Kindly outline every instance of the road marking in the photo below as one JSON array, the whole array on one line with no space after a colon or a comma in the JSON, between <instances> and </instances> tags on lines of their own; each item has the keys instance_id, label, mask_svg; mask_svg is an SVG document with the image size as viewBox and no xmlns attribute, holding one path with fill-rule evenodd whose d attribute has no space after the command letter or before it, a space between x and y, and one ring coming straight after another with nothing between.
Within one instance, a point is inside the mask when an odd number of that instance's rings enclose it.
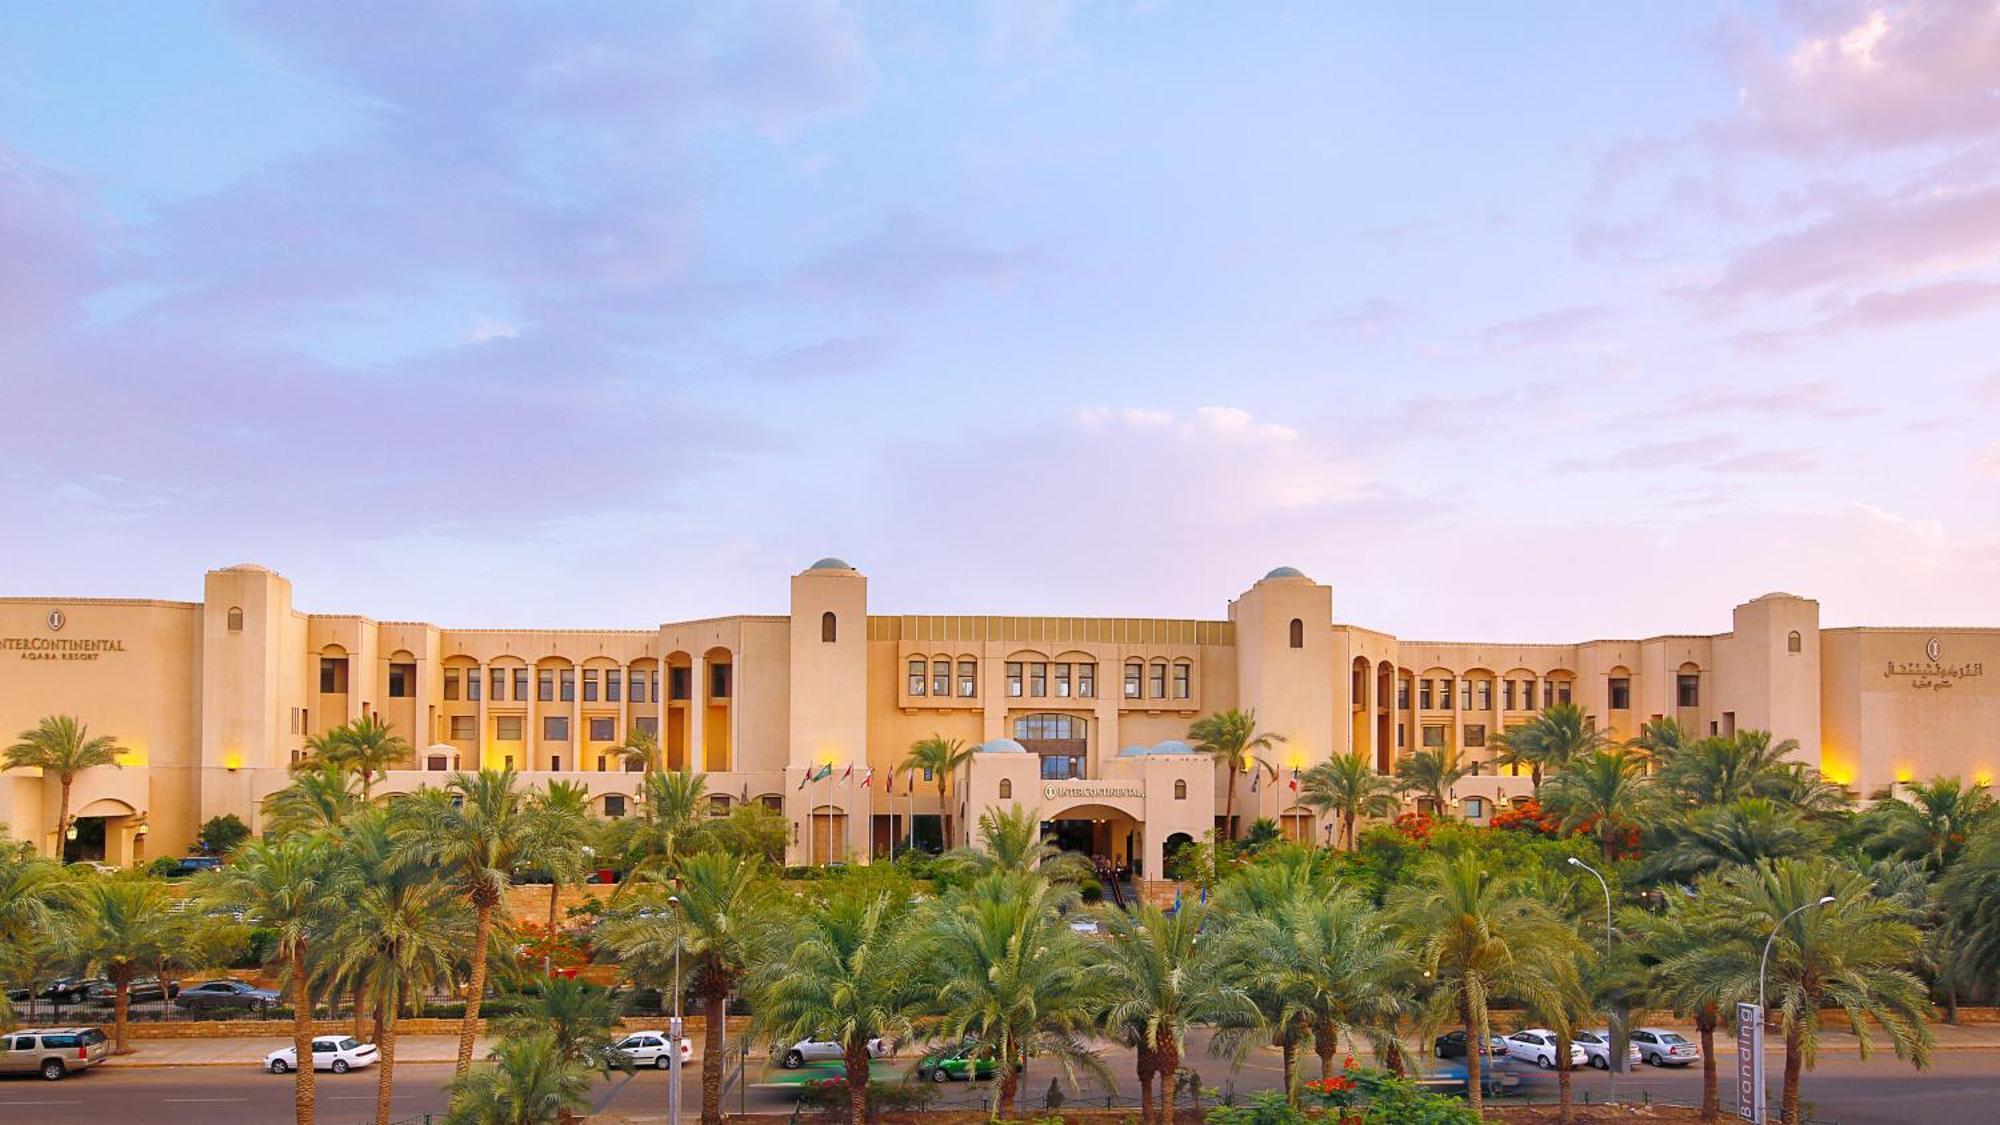
<instances>
[{"instance_id":1,"label":"road marking","mask_svg":"<svg viewBox=\"0 0 2000 1125\"><path fill-rule=\"evenodd\" d=\"M224 1102L244 1102L250 1100L247 1098L164 1098L163 1103L201 1103Z\"/></svg>"},{"instance_id":2,"label":"road marking","mask_svg":"<svg viewBox=\"0 0 2000 1125\"><path fill-rule=\"evenodd\" d=\"M35 1106L64 1105L73 1105L82 1104L81 1100L38 1100L36 1101L20 1101L0 1102L0 1107Z\"/></svg>"}]
</instances>

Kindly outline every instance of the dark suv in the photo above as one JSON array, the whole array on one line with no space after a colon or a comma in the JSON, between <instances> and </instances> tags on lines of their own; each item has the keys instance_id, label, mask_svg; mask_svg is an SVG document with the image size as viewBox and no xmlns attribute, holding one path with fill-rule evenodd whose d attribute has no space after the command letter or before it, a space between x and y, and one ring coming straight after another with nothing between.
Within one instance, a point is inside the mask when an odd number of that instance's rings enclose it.
<instances>
[{"instance_id":1,"label":"dark suv","mask_svg":"<svg viewBox=\"0 0 2000 1125\"><path fill-rule=\"evenodd\" d=\"M164 983L157 977L144 977L133 980L128 987L128 1001L140 1003L174 998L179 992L179 981L169 980ZM108 981L98 981L91 984L86 991L87 998L94 1003L109 1005L115 1003L116 995L115 985Z\"/></svg>"},{"instance_id":2,"label":"dark suv","mask_svg":"<svg viewBox=\"0 0 2000 1125\"><path fill-rule=\"evenodd\" d=\"M281 997L277 992L234 980L214 980L180 990L175 1000L176 1005L191 1011L237 1008L261 1011L276 1005Z\"/></svg>"}]
</instances>

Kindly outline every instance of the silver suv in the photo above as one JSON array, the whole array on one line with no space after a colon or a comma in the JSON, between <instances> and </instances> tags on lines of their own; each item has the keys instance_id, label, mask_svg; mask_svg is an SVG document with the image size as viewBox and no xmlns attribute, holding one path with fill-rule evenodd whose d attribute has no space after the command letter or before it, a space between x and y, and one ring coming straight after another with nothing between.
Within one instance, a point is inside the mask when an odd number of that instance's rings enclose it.
<instances>
[{"instance_id":1,"label":"silver suv","mask_svg":"<svg viewBox=\"0 0 2000 1125\"><path fill-rule=\"evenodd\" d=\"M110 1052L109 1042L104 1034L93 1026L44 1029L26 1029L0 1034L0 1073L38 1073L46 1080L59 1080L71 1072L84 1070L105 1060Z\"/></svg>"}]
</instances>

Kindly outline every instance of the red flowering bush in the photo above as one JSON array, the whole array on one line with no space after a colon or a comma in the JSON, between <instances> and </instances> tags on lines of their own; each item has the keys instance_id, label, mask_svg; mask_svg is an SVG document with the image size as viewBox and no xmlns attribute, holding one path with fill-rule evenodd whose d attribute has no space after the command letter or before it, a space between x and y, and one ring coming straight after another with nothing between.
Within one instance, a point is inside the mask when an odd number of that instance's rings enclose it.
<instances>
[{"instance_id":1,"label":"red flowering bush","mask_svg":"<svg viewBox=\"0 0 2000 1125\"><path fill-rule=\"evenodd\" d=\"M1536 799L1530 798L1517 807L1512 807L1496 812L1489 823L1494 830L1531 832L1550 838L1561 837L1560 818L1544 810Z\"/></svg>"},{"instance_id":2,"label":"red flowering bush","mask_svg":"<svg viewBox=\"0 0 2000 1125\"><path fill-rule=\"evenodd\" d=\"M1393 823L1394 829L1410 840L1421 842L1428 840L1435 826L1435 820L1426 812L1407 812L1397 816Z\"/></svg>"}]
</instances>

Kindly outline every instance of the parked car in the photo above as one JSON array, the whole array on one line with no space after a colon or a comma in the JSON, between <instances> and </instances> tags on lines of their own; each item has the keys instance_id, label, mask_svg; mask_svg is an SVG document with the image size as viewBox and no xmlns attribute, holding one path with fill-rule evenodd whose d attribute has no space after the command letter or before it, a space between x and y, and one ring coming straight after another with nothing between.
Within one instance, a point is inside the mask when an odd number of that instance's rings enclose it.
<instances>
[{"instance_id":1,"label":"parked car","mask_svg":"<svg viewBox=\"0 0 2000 1125\"><path fill-rule=\"evenodd\" d=\"M671 1054L668 1045L668 1033L663 1030L642 1030L630 1034L616 1045L616 1049L637 1065L668 1069L671 1065ZM680 1058L684 1064L692 1060L691 1039L683 1036L679 1041Z\"/></svg>"},{"instance_id":2,"label":"parked car","mask_svg":"<svg viewBox=\"0 0 2000 1125\"><path fill-rule=\"evenodd\" d=\"M841 1060L844 1056L844 1050L838 1042L813 1037L809 1037L798 1041L785 1050L781 1057L781 1065L787 1069L796 1069L810 1061ZM866 1047L870 1059L884 1057L891 1053L889 1043L879 1037L868 1040Z\"/></svg>"},{"instance_id":3,"label":"parked car","mask_svg":"<svg viewBox=\"0 0 2000 1125\"><path fill-rule=\"evenodd\" d=\"M1441 1059L1466 1057L1466 1035L1462 1029L1448 1031L1434 1039L1434 1056ZM1487 1048L1481 1053L1498 1059L1509 1055L1508 1041L1497 1035L1489 1035Z\"/></svg>"},{"instance_id":4,"label":"parked car","mask_svg":"<svg viewBox=\"0 0 2000 1125\"><path fill-rule=\"evenodd\" d=\"M192 855L180 858L176 864L172 877L182 877L220 868L223 862L218 856Z\"/></svg>"},{"instance_id":5,"label":"parked car","mask_svg":"<svg viewBox=\"0 0 2000 1125\"><path fill-rule=\"evenodd\" d=\"M279 993L269 989L258 988L242 981L224 979L204 982L194 987L180 990L175 999L177 1006L192 1011L238 1008L262 1011L276 1005L280 999Z\"/></svg>"},{"instance_id":6,"label":"parked car","mask_svg":"<svg viewBox=\"0 0 2000 1125\"><path fill-rule=\"evenodd\" d=\"M70 1073L87 1069L108 1057L110 1046L106 1036L96 1028L82 1027L45 1029L20 1029L0 1036L0 1073L39 1073L45 1080L58 1081Z\"/></svg>"},{"instance_id":7,"label":"parked car","mask_svg":"<svg viewBox=\"0 0 2000 1125\"><path fill-rule=\"evenodd\" d=\"M1591 1066L1601 1070L1608 1070L1612 1039L1610 1031L1605 1028L1592 1031L1579 1031L1574 1040L1582 1046ZM1641 1061L1641 1054L1636 1043L1628 1037L1627 1064L1635 1064Z\"/></svg>"},{"instance_id":8,"label":"parked car","mask_svg":"<svg viewBox=\"0 0 2000 1125\"><path fill-rule=\"evenodd\" d=\"M57 1004L76 1004L82 1002L93 987L109 983L101 978L64 977L55 979L41 993L42 998Z\"/></svg>"},{"instance_id":9,"label":"parked car","mask_svg":"<svg viewBox=\"0 0 2000 1125\"><path fill-rule=\"evenodd\" d=\"M1436 1092L1464 1095L1469 1087L1469 1075L1467 1066L1461 1062L1444 1061L1427 1068L1423 1074L1412 1079L1420 1086ZM1482 1069L1481 1086L1486 1096L1499 1096L1519 1086L1520 1076L1502 1067L1486 1067Z\"/></svg>"},{"instance_id":10,"label":"parked car","mask_svg":"<svg viewBox=\"0 0 2000 1125\"><path fill-rule=\"evenodd\" d=\"M1630 1033L1630 1038L1644 1060L1654 1066L1685 1066L1701 1059L1698 1045L1676 1032L1659 1028L1637 1028Z\"/></svg>"},{"instance_id":11,"label":"parked car","mask_svg":"<svg viewBox=\"0 0 2000 1125\"><path fill-rule=\"evenodd\" d=\"M132 1002L147 1002L173 998L179 991L179 981L169 980L163 984L158 977L144 977L133 980L128 988L128 1000ZM115 985L109 981L98 981L91 984L86 991L86 998L94 1003L110 1004L115 1002Z\"/></svg>"},{"instance_id":12,"label":"parked car","mask_svg":"<svg viewBox=\"0 0 2000 1125\"><path fill-rule=\"evenodd\" d=\"M1509 1057L1533 1062L1543 1070L1556 1069L1558 1065L1557 1038L1553 1031L1538 1028L1523 1030L1507 1037L1507 1052ZM1570 1066L1579 1068L1587 1065L1587 1054L1581 1044L1572 1041L1569 1045Z\"/></svg>"},{"instance_id":13,"label":"parked car","mask_svg":"<svg viewBox=\"0 0 2000 1125\"><path fill-rule=\"evenodd\" d=\"M315 1037L312 1042L312 1061L314 1070L329 1070L337 1074L374 1065L380 1059L375 1044L364 1044L350 1036L327 1035ZM289 1045L266 1055L265 1066L273 1074L285 1074L298 1067L296 1047Z\"/></svg>"},{"instance_id":14,"label":"parked car","mask_svg":"<svg viewBox=\"0 0 2000 1125\"><path fill-rule=\"evenodd\" d=\"M998 1071L993 1057L978 1057L979 1045L977 1041L968 1039L960 1044L931 1053L919 1061L916 1070L917 1079L942 1083L951 1080L991 1080ZM1023 1062L1017 1058L1013 1068L1018 1072L1024 1068Z\"/></svg>"}]
</instances>

